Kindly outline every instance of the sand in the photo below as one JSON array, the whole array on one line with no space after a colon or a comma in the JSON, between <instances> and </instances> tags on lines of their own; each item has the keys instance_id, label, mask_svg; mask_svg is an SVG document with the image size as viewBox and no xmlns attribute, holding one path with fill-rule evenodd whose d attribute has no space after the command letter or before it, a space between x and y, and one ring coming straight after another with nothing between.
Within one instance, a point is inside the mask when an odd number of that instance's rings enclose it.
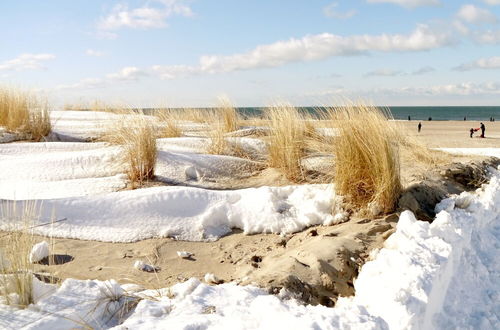
<instances>
[{"instance_id":1,"label":"sand","mask_svg":"<svg viewBox=\"0 0 500 330\"><path fill-rule=\"evenodd\" d=\"M419 121L399 121L397 122L408 135L416 137L427 145L432 148L443 147L478 148L491 147L500 147L500 122L484 122L486 129L485 134L485 138L479 138L480 131L476 132L473 139L469 137L469 132L470 128L479 128L481 122L471 121L421 121L422 127L420 134L416 131Z\"/></svg>"}]
</instances>

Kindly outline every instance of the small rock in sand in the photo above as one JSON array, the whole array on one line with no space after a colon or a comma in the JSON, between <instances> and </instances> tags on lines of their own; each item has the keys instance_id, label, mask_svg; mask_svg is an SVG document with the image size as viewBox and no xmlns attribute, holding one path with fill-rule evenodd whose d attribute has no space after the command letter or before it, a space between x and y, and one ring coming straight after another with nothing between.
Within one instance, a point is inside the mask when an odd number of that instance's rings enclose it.
<instances>
[{"instance_id":1,"label":"small rock in sand","mask_svg":"<svg viewBox=\"0 0 500 330\"><path fill-rule=\"evenodd\" d=\"M213 274L211 273L206 273L204 277L205 282L211 284L220 284L224 282L218 278Z\"/></svg>"},{"instance_id":2,"label":"small rock in sand","mask_svg":"<svg viewBox=\"0 0 500 330\"><path fill-rule=\"evenodd\" d=\"M156 272L160 270L160 268L155 266L144 263L143 261L137 260L134 264L134 268L141 271L150 272Z\"/></svg>"},{"instance_id":3,"label":"small rock in sand","mask_svg":"<svg viewBox=\"0 0 500 330\"><path fill-rule=\"evenodd\" d=\"M31 263L35 263L39 262L45 258L49 256L49 244L45 241L38 243L33 246L29 256L29 259Z\"/></svg>"},{"instance_id":4,"label":"small rock in sand","mask_svg":"<svg viewBox=\"0 0 500 330\"><path fill-rule=\"evenodd\" d=\"M187 259L191 258L194 254L186 251L177 251L177 254L180 258Z\"/></svg>"}]
</instances>

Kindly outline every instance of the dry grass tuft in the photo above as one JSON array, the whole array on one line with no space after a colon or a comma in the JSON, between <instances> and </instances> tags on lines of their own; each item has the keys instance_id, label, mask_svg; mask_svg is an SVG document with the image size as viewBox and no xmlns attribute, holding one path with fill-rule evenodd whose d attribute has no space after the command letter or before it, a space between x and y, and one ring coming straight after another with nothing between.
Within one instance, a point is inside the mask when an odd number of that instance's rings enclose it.
<instances>
[{"instance_id":1,"label":"dry grass tuft","mask_svg":"<svg viewBox=\"0 0 500 330\"><path fill-rule=\"evenodd\" d=\"M296 108L288 104L280 104L267 108L266 116L271 133L269 140L269 166L275 168L281 169L289 180L297 182L304 180L304 175L301 166L301 160L305 153L307 133L308 129L306 126L303 115L300 114Z\"/></svg>"},{"instance_id":2,"label":"dry grass tuft","mask_svg":"<svg viewBox=\"0 0 500 330\"><path fill-rule=\"evenodd\" d=\"M156 134L154 125L147 116L141 115L128 115L118 122L112 124L113 126L108 129L102 140L113 144L117 144L123 146L124 150L124 162L127 168L127 174L133 188L140 186L144 183L154 178L154 170L156 163L157 155Z\"/></svg>"},{"instance_id":3,"label":"dry grass tuft","mask_svg":"<svg viewBox=\"0 0 500 330\"><path fill-rule=\"evenodd\" d=\"M389 113L375 107L362 104L350 104L347 106L330 108L326 110L330 120L338 135L334 140L335 169L334 173L335 187L337 194L344 196L353 207L360 209L360 213L369 213L373 215L390 212L394 210L401 191L400 162L398 143L399 139L396 131L388 120Z\"/></svg>"},{"instance_id":4,"label":"dry grass tuft","mask_svg":"<svg viewBox=\"0 0 500 330\"><path fill-rule=\"evenodd\" d=\"M158 118L165 126L160 130L159 137L163 138L178 137L182 136L182 129L178 126L179 116L179 112L172 109L164 108L166 109L155 109L154 113Z\"/></svg>"},{"instance_id":5,"label":"dry grass tuft","mask_svg":"<svg viewBox=\"0 0 500 330\"><path fill-rule=\"evenodd\" d=\"M219 107L215 110L217 114L218 120L222 125L220 125L224 133L232 132L237 130L239 121L239 116L234 106L229 99L225 97L221 97L219 100Z\"/></svg>"},{"instance_id":6,"label":"dry grass tuft","mask_svg":"<svg viewBox=\"0 0 500 330\"><path fill-rule=\"evenodd\" d=\"M49 108L47 100L42 98L37 97L31 93L18 90L0 87L0 126L6 127L9 131L23 134L36 141L40 141L51 132L51 124L48 110Z\"/></svg>"},{"instance_id":7,"label":"dry grass tuft","mask_svg":"<svg viewBox=\"0 0 500 330\"><path fill-rule=\"evenodd\" d=\"M20 204L13 202L0 204L0 217L3 223L13 223L13 231L7 233L8 237L8 243L0 249L0 294L4 303L18 307L26 307L33 302L33 289L32 285L33 281L34 264L30 262L30 253L35 241L32 231L33 224L40 214L40 209L36 202L25 202L20 208ZM14 227L14 223L18 224Z\"/></svg>"},{"instance_id":8,"label":"dry grass tuft","mask_svg":"<svg viewBox=\"0 0 500 330\"><path fill-rule=\"evenodd\" d=\"M442 165L449 164L453 158L450 154L437 150L433 150L429 148L422 142L415 138L407 136L400 136L400 140L399 143L401 147L402 154L405 160L409 162L414 162L422 164L428 167L436 167Z\"/></svg>"},{"instance_id":9,"label":"dry grass tuft","mask_svg":"<svg viewBox=\"0 0 500 330\"><path fill-rule=\"evenodd\" d=\"M63 106L63 110L80 111L88 111L107 112L119 114L126 114L134 111L122 103L111 103L95 99L91 101L79 101L75 103L68 103Z\"/></svg>"},{"instance_id":10,"label":"dry grass tuft","mask_svg":"<svg viewBox=\"0 0 500 330\"><path fill-rule=\"evenodd\" d=\"M219 102L220 106L217 108L204 111L205 119L204 117L205 123L209 125L208 137L210 138L210 143L206 151L211 154L233 154L232 146L227 142L226 133L233 132L238 128L239 120L239 116L236 110L230 101L226 98L219 98Z\"/></svg>"}]
</instances>

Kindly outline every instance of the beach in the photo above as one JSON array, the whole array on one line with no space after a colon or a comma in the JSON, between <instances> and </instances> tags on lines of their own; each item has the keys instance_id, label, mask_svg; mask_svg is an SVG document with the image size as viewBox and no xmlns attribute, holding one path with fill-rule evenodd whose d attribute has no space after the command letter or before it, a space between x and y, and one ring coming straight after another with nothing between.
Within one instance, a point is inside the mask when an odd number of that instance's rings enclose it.
<instances>
[{"instance_id":1,"label":"beach","mask_svg":"<svg viewBox=\"0 0 500 330\"><path fill-rule=\"evenodd\" d=\"M493 122L488 121L484 122L486 128L485 133L485 138L479 138L481 131L474 132L474 137L470 139L470 128L479 128L481 122L475 121L419 121L413 120L411 121L396 121L397 125L400 125L404 131L409 136L416 137L427 145L432 148L475 148L500 147L500 122L497 121ZM420 133L416 132L418 123L422 123L422 128Z\"/></svg>"},{"instance_id":2,"label":"beach","mask_svg":"<svg viewBox=\"0 0 500 330\"><path fill-rule=\"evenodd\" d=\"M196 305L194 315L205 321L206 310L219 309L229 311L229 306L218 304L210 294L220 295L225 300L247 293L249 303L256 299L272 299L270 310L284 308L307 308L313 313L330 318L325 327L350 315L349 326L370 322L372 328L383 328L385 323L410 325L423 315L416 313L402 314L397 318L378 310L373 298L381 296L379 281L387 282L387 267L402 267L421 252L406 247L408 239L419 244L427 239L425 231L444 231L443 238L448 244L474 249L466 243L447 242L449 229L445 220L434 229L425 228L436 216L438 203L470 203L452 200L454 195L483 188L497 162L492 156L500 157L500 123L486 123L486 138L469 138L468 131L473 122L449 121L423 122L420 134L416 129L417 121L389 121L375 109L351 110L358 120L335 126L335 121L306 121L292 106L276 108L276 118L239 120L234 110L231 128L216 135L223 118L216 112L170 114L166 117L107 111L50 111L51 132L39 142L27 141L25 136L6 131L2 132L0 148L0 200L4 219L0 226L0 246L8 249L16 232L22 232L20 209L36 211L24 250L35 243L46 244L45 257L29 266L33 272L50 284L33 283L44 294L34 300L42 314L29 314L27 320L18 312L11 315L0 306L0 317L17 326L36 323L37 318L60 309L65 316L51 317L47 324L71 323L74 317L84 318L89 325L110 328L105 311L93 303L117 294L150 305L138 308L124 319L113 318L113 324L124 326L144 322L142 311L151 314L159 300L177 306L199 299L208 301L201 308ZM348 205L336 189L335 167L343 164L331 147L355 134L362 136L361 145L370 145L366 157L385 155L391 159L390 167L379 170L396 178L401 187L395 190L395 202L386 213L374 203L363 206ZM395 294L385 302L396 309L411 305L409 301L397 302L402 289L411 297L417 294L408 282L429 281L446 288L451 282L440 282L438 275L453 263L468 262L452 254L434 260L442 247L431 242L426 253L432 256L423 270L403 276L385 289ZM122 155L135 155L143 146L143 138L149 143L154 175L142 182L130 175L129 159ZM73 308L66 294L87 291L87 298L73 297L74 303L86 305L81 310ZM162 320L146 321L152 325L179 321L173 315L161 311ZM271 150L284 157L281 163L270 165ZM360 163L357 159L344 178L350 181ZM291 149L302 152L295 162L287 163ZM397 253L402 264L395 265L384 253ZM363 175L370 175L379 164L371 162ZM234 313L250 313L250 319L257 317L253 309L242 309ZM176 307L182 320L189 312L186 308ZM470 202L483 203L481 195L471 195ZM101 138L110 135L124 140L118 143ZM404 236L419 225L418 236ZM459 231L462 214L453 215ZM367 306L373 314L358 313ZM496 198L497 181L490 195ZM415 279L418 273L430 277ZM374 315L385 315L382 322ZM234 322L224 317L219 322ZM376 138L366 140L365 133ZM353 157L364 150L358 148ZM280 134L287 138L275 140Z\"/></svg>"}]
</instances>

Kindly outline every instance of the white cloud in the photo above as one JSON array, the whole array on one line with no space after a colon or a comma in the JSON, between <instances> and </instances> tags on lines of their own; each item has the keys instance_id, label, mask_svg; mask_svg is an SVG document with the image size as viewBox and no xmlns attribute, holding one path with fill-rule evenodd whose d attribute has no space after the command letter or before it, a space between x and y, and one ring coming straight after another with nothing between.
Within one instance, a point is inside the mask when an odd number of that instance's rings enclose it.
<instances>
[{"instance_id":1,"label":"white cloud","mask_svg":"<svg viewBox=\"0 0 500 330\"><path fill-rule=\"evenodd\" d=\"M483 2L487 3L485 4L494 5L500 5L500 0L483 0Z\"/></svg>"},{"instance_id":2,"label":"white cloud","mask_svg":"<svg viewBox=\"0 0 500 330\"><path fill-rule=\"evenodd\" d=\"M145 6L132 9L129 9L127 5L117 5L112 9L110 14L100 20L97 25L98 29L106 31L113 30L117 30L122 28L143 29L162 28L167 26L167 18L175 15L188 17L193 15L193 13L189 6L183 3L183 0L156 0L151 2L156 6L145 5Z\"/></svg>"},{"instance_id":3,"label":"white cloud","mask_svg":"<svg viewBox=\"0 0 500 330\"><path fill-rule=\"evenodd\" d=\"M432 72L436 71L435 68L428 66L424 66L426 67L422 67L412 72L412 75L421 75Z\"/></svg>"},{"instance_id":4,"label":"white cloud","mask_svg":"<svg viewBox=\"0 0 500 330\"><path fill-rule=\"evenodd\" d=\"M56 86L54 90L63 90L82 89L90 89L97 88L105 86L105 82L102 79L98 78L86 78L81 80L77 83L71 84L61 84Z\"/></svg>"},{"instance_id":5,"label":"white cloud","mask_svg":"<svg viewBox=\"0 0 500 330\"><path fill-rule=\"evenodd\" d=\"M56 86L54 90L80 90L100 88L107 86L118 81L136 81L142 77L149 76L149 73L136 67L131 66L125 67L115 73L106 74L105 78L87 78L83 79L76 83L72 84L64 84Z\"/></svg>"},{"instance_id":6,"label":"white cloud","mask_svg":"<svg viewBox=\"0 0 500 330\"><path fill-rule=\"evenodd\" d=\"M51 54L32 54L26 53L20 55L16 58L9 60L0 63L0 71L15 71L30 70L45 69L43 62L55 59L55 55Z\"/></svg>"},{"instance_id":7,"label":"white cloud","mask_svg":"<svg viewBox=\"0 0 500 330\"><path fill-rule=\"evenodd\" d=\"M474 33L473 38L476 42L483 44L495 44L500 43L500 30L493 31L491 30L487 30L489 31L478 32Z\"/></svg>"},{"instance_id":8,"label":"white cloud","mask_svg":"<svg viewBox=\"0 0 500 330\"><path fill-rule=\"evenodd\" d=\"M412 87L390 88L383 88L374 90L375 93L405 95L438 96L452 95L461 96L488 95L496 95L500 94L500 82L494 82L476 83L468 82L462 82L464 83L449 84L424 87Z\"/></svg>"},{"instance_id":9,"label":"white cloud","mask_svg":"<svg viewBox=\"0 0 500 330\"><path fill-rule=\"evenodd\" d=\"M85 53L87 56L100 57L104 55L104 52L96 50L91 49L87 49L85 52Z\"/></svg>"},{"instance_id":10,"label":"white cloud","mask_svg":"<svg viewBox=\"0 0 500 330\"><path fill-rule=\"evenodd\" d=\"M357 10L349 10L344 12L338 11L337 12L338 3L334 2L324 7L323 11L324 15L331 18L342 19L347 19L352 17L357 14Z\"/></svg>"},{"instance_id":11,"label":"white cloud","mask_svg":"<svg viewBox=\"0 0 500 330\"><path fill-rule=\"evenodd\" d=\"M389 69L379 69L377 70L371 71L365 74L366 77L379 76L386 77L390 77L404 75L404 73L403 72Z\"/></svg>"},{"instance_id":12,"label":"white cloud","mask_svg":"<svg viewBox=\"0 0 500 330\"><path fill-rule=\"evenodd\" d=\"M498 22L496 16L488 10L486 9L479 8L471 4L467 4L462 6L457 13L457 17L462 20L468 23L477 24L494 23Z\"/></svg>"},{"instance_id":13,"label":"white cloud","mask_svg":"<svg viewBox=\"0 0 500 330\"><path fill-rule=\"evenodd\" d=\"M436 6L441 4L442 3L438 0L367 0L368 3L390 3L402 6L408 8L414 8L424 6Z\"/></svg>"},{"instance_id":14,"label":"white cloud","mask_svg":"<svg viewBox=\"0 0 500 330\"><path fill-rule=\"evenodd\" d=\"M119 72L106 75L107 78L113 80L138 80L140 77L149 75L148 74L148 73L136 67L126 67L122 68Z\"/></svg>"},{"instance_id":15,"label":"white cloud","mask_svg":"<svg viewBox=\"0 0 500 330\"><path fill-rule=\"evenodd\" d=\"M182 65L166 66L156 65L152 69L165 79L169 79L203 73L218 73L261 68L281 66L291 62L319 60L336 56L349 56L369 53L373 51L384 52L403 52L424 51L450 45L453 41L448 33L440 31L434 31L425 25L420 25L409 35L397 34L365 35L343 36L326 33L306 36L300 39L292 39L285 41L280 41L270 44L258 46L249 52L225 56L214 55L202 56L197 66Z\"/></svg>"},{"instance_id":16,"label":"white cloud","mask_svg":"<svg viewBox=\"0 0 500 330\"><path fill-rule=\"evenodd\" d=\"M497 57L483 58L482 58L472 62L462 64L454 69L454 70L461 71L467 71L477 69L500 69L500 56L495 56Z\"/></svg>"}]
</instances>

